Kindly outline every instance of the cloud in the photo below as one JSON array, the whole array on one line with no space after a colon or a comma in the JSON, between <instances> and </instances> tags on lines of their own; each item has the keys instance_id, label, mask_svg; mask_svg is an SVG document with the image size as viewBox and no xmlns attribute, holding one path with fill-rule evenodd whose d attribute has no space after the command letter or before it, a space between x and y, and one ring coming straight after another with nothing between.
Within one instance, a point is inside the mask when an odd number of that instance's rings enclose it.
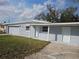
<instances>
[{"instance_id":1,"label":"cloud","mask_svg":"<svg viewBox=\"0 0 79 59\"><path fill-rule=\"evenodd\" d=\"M66 0L49 0L44 3L45 5L50 4L55 8L57 9L61 9L65 7L65 4Z\"/></svg>"},{"instance_id":2,"label":"cloud","mask_svg":"<svg viewBox=\"0 0 79 59\"><path fill-rule=\"evenodd\" d=\"M6 21L14 14L15 14L16 7L11 5L10 5L8 0L0 0L0 22L4 22L5 18L6 20Z\"/></svg>"},{"instance_id":3,"label":"cloud","mask_svg":"<svg viewBox=\"0 0 79 59\"><path fill-rule=\"evenodd\" d=\"M16 8L12 6L0 6L0 16L6 15L4 16L12 14L14 11L15 13L15 10Z\"/></svg>"},{"instance_id":4,"label":"cloud","mask_svg":"<svg viewBox=\"0 0 79 59\"><path fill-rule=\"evenodd\" d=\"M0 5L8 5L9 4L8 0L0 0Z\"/></svg>"},{"instance_id":5,"label":"cloud","mask_svg":"<svg viewBox=\"0 0 79 59\"><path fill-rule=\"evenodd\" d=\"M15 12L16 8L12 6L0 6L0 23L2 21L3 22L5 21L3 20L8 21L9 18L14 14L15 14Z\"/></svg>"},{"instance_id":6,"label":"cloud","mask_svg":"<svg viewBox=\"0 0 79 59\"><path fill-rule=\"evenodd\" d=\"M20 2L18 2L20 3L15 6L16 5L10 5L9 2L10 4L9 0L0 0L0 20L7 19L7 16L9 18L11 22L16 21L22 21L30 19L32 19L37 15L42 12L46 10L46 5L48 4L52 4L53 5L56 3L51 0L49 0L45 2L42 4L33 4L32 8L27 7L25 4L26 3ZM64 0L56 0L57 1L56 4L57 4L56 7L58 8L62 8L60 7L64 5Z\"/></svg>"},{"instance_id":7,"label":"cloud","mask_svg":"<svg viewBox=\"0 0 79 59\"><path fill-rule=\"evenodd\" d=\"M32 8L29 8L25 6L26 5L20 2L19 3L17 6L11 5L10 5L8 0L1 0L3 1L0 0L0 2L5 3L4 5L3 3L0 7L0 20L7 19L7 17L12 20L9 21L21 21L25 20L32 19L37 15L43 11L46 10L46 5L51 2L47 1L43 4L33 4ZM8 4L6 6L5 4L8 2Z\"/></svg>"},{"instance_id":8,"label":"cloud","mask_svg":"<svg viewBox=\"0 0 79 59\"><path fill-rule=\"evenodd\" d=\"M18 18L18 20L19 20L23 19L21 18L26 19L24 18L28 19L32 19L37 15L46 9L45 5L37 4L33 4L32 8L26 8L22 9L21 13Z\"/></svg>"}]
</instances>

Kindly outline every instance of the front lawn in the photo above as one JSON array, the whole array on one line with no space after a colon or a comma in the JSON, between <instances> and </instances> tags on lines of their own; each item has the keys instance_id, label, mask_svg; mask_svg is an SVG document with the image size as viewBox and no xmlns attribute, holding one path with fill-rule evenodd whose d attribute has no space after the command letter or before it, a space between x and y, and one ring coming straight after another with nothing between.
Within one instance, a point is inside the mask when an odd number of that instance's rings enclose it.
<instances>
[{"instance_id":1,"label":"front lawn","mask_svg":"<svg viewBox=\"0 0 79 59\"><path fill-rule=\"evenodd\" d=\"M21 37L17 36L3 35L1 36L0 37L0 59L24 59L24 57L37 52L39 51L49 43L49 42L37 40L29 38Z\"/></svg>"}]
</instances>

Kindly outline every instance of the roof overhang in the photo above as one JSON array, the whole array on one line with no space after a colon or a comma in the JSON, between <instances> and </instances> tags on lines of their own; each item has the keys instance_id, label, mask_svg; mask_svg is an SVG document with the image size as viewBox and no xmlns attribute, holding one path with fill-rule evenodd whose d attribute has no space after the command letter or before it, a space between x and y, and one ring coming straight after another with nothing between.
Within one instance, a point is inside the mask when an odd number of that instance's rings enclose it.
<instances>
[{"instance_id":1,"label":"roof overhang","mask_svg":"<svg viewBox=\"0 0 79 59\"><path fill-rule=\"evenodd\" d=\"M6 23L6 25L12 25L23 24L47 24L51 22L43 21L36 20L32 20L30 21L24 21L11 23Z\"/></svg>"},{"instance_id":2,"label":"roof overhang","mask_svg":"<svg viewBox=\"0 0 79 59\"><path fill-rule=\"evenodd\" d=\"M0 25L6 26L5 25L7 24L0 23Z\"/></svg>"},{"instance_id":3,"label":"roof overhang","mask_svg":"<svg viewBox=\"0 0 79 59\"><path fill-rule=\"evenodd\" d=\"M79 22L71 22L67 23L55 23L43 24L32 24L30 25L37 26L79 26Z\"/></svg>"},{"instance_id":4,"label":"roof overhang","mask_svg":"<svg viewBox=\"0 0 79 59\"><path fill-rule=\"evenodd\" d=\"M20 27L20 25L7 25L10 27Z\"/></svg>"}]
</instances>

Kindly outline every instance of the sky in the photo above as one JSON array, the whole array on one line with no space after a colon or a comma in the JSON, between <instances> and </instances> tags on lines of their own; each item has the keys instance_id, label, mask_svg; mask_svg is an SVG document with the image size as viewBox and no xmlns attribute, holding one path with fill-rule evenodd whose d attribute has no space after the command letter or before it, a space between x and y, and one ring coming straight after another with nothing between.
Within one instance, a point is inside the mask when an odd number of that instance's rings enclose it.
<instances>
[{"instance_id":1,"label":"sky","mask_svg":"<svg viewBox=\"0 0 79 59\"><path fill-rule=\"evenodd\" d=\"M79 4L79 3L75 3L71 0L0 0L0 23L3 23L5 21L11 23L9 22L13 22L24 21L31 20L37 15L46 10L46 5L49 4L53 4L51 5L58 9L63 9L70 6L74 6L78 7L78 12L77 10L78 13L79 11L79 6L78 6Z\"/></svg>"}]
</instances>

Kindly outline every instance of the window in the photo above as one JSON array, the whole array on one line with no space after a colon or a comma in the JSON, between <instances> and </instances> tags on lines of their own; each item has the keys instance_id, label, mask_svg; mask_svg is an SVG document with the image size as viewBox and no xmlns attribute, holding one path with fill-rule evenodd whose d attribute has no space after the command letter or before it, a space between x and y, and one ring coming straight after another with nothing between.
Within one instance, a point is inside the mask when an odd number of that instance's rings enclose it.
<instances>
[{"instance_id":1,"label":"window","mask_svg":"<svg viewBox=\"0 0 79 59\"><path fill-rule=\"evenodd\" d=\"M48 32L48 27L47 26L43 26L42 28L42 32Z\"/></svg>"},{"instance_id":2,"label":"window","mask_svg":"<svg viewBox=\"0 0 79 59\"><path fill-rule=\"evenodd\" d=\"M29 30L30 27L28 26L26 26L26 30Z\"/></svg>"}]
</instances>

